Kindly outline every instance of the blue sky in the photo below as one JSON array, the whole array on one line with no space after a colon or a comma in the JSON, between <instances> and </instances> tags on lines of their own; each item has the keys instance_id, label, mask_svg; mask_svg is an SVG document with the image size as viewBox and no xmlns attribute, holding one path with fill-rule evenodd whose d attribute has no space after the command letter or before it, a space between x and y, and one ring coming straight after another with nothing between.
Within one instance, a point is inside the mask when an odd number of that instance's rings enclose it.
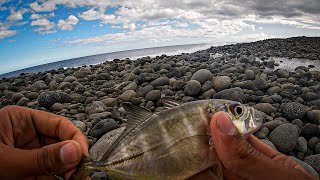
<instances>
[{"instance_id":1,"label":"blue sky","mask_svg":"<svg viewBox=\"0 0 320 180\"><path fill-rule=\"evenodd\" d=\"M320 0L301 1L297 0L280 0L276 1L252 0L227 0L223 1L215 0L138 0L130 1L90 0L42 0L38 1L24 0L0 0L0 74L32 66L76 57L123 50L160 46L183 44L204 43L246 42L276 37L309 36L320 36Z\"/></svg>"}]
</instances>

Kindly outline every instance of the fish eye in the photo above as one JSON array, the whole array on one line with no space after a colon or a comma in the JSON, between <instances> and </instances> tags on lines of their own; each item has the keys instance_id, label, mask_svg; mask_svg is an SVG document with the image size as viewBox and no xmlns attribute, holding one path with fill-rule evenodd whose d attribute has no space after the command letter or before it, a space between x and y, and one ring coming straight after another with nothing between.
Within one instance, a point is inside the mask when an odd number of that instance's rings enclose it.
<instances>
[{"instance_id":1,"label":"fish eye","mask_svg":"<svg viewBox=\"0 0 320 180\"><path fill-rule=\"evenodd\" d=\"M233 107L231 111L234 116L241 116L243 113L243 107L239 105L235 105L237 106Z\"/></svg>"}]
</instances>

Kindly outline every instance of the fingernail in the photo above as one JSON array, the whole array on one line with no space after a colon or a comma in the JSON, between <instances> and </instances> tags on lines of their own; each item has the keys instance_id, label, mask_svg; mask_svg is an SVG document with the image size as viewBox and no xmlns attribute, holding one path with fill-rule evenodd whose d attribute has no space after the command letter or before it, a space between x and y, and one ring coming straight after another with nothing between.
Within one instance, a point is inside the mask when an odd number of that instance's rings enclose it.
<instances>
[{"instance_id":1,"label":"fingernail","mask_svg":"<svg viewBox=\"0 0 320 180\"><path fill-rule=\"evenodd\" d=\"M227 135L235 135L237 133L237 129L236 127L229 117L226 113L224 113L220 115L217 121L217 123L219 130L223 133Z\"/></svg>"},{"instance_id":2,"label":"fingernail","mask_svg":"<svg viewBox=\"0 0 320 180\"><path fill-rule=\"evenodd\" d=\"M63 145L60 150L60 156L62 163L66 164L70 164L76 162L77 160L77 150L76 146L72 143L68 143L64 145Z\"/></svg>"}]
</instances>

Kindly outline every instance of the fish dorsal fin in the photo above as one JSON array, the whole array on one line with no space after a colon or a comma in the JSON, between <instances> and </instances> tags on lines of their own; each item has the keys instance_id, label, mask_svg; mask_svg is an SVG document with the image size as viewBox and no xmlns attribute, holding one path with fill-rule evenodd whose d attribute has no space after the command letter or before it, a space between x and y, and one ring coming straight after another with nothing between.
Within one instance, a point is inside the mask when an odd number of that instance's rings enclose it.
<instances>
[{"instance_id":1,"label":"fish dorsal fin","mask_svg":"<svg viewBox=\"0 0 320 180\"><path fill-rule=\"evenodd\" d=\"M168 109L181 105L181 103L177 101L173 100L169 98L162 98L161 101L163 102L165 110L166 109Z\"/></svg>"},{"instance_id":2,"label":"fish dorsal fin","mask_svg":"<svg viewBox=\"0 0 320 180\"><path fill-rule=\"evenodd\" d=\"M124 132L129 131L129 130L134 128L140 124L145 120L151 117L153 114L152 112L142 107L140 107L133 105L129 103L123 103L122 106L127 113L128 122L127 123L126 128Z\"/></svg>"},{"instance_id":3,"label":"fish dorsal fin","mask_svg":"<svg viewBox=\"0 0 320 180\"><path fill-rule=\"evenodd\" d=\"M124 138L138 126L144 122L152 116L153 114L152 112L144 108L133 105L129 103L122 103L122 106L127 113L127 116L128 120L126 126L126 127L119 137L116 139L112 145L103 156L102 160L106 160L112 152Z\"/></svg>"}]
</instances>

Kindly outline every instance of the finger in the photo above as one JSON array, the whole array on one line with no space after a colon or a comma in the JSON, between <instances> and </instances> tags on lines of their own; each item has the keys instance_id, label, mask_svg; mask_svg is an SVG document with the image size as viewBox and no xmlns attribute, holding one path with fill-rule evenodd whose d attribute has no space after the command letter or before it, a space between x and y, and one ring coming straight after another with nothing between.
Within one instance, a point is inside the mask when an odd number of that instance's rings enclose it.
<instances>
[{"instance_id":1,"label":"finger","mask_svg":"<svg viewBox=\"0 0 320 180\"><path fill-rule=\"evenodd\" d=\"M268 177L268 175L264 168L268 167L273 167L274 163L268 158L264 155L258 151L251 145L248 143L244 137L242 137L229 117L226 113L222 112L217 112L212 118L210 123L213 143L217 153L224 167L235 175L245 179L254 179L259 177L256 175Z\"/></svg>"},{"instance_id":2,"label":"finger","mask_svg":"<svg viewBox=\"0 0 320 180\"><path fill-rule=\"evenodd\" d=\"M52 137L56 137L63 141L66 140L74 140L78 142L81 146L85 155L88 156L88 141L86 137L82 134L80 130L75 127L71 121L64 117L43 111L36 110L23 107L12 106L9 111L11 119L16 119L20 120L21 119L30 118L30 120L35 127L37 132L43 135Z\"/></svg>"},{"instance_id":3,"label":"finger","mask_svg":"<svg viewBox=\"0 0 320 180\"><path fill-rule=\"evenodd\" d=\"M69 140L43 147L43 148L31 150L24 150L12 148L8 146L2 145L0 153L0 175L5 174L10 176L17 175L25 177L29 176L44 175L62 174L75 168L80 161L82 157L82 149L79 143L73 140Z\"/></svg>"},{"instance_id":4,"label":"finger","mask_svg":"<svg viewBox=\"0 0 320 180\"><path fill-rule=\"evenodd\" d=\"M290 167L298 169L306 173L308 172L298 163L292 159L287 156L286 156L274 149L264 143L254 136L252 135L250 135L247 139L248 142L256 149L271 159L275 160L280 163L286 166L286 167Z\"/></svg>"}]
</instances>

